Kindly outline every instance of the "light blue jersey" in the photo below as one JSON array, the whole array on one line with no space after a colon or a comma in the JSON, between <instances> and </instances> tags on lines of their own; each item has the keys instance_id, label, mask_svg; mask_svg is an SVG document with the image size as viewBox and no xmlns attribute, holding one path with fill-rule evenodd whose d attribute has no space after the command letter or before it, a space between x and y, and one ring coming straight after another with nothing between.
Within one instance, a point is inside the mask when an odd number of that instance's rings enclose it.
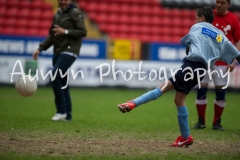
<instances>
[{"instance_id":1,"label":"light blue jersey","mask_svg":"<svg viewBox=\"0 0 240 160\"><path fill-rule=\"evenodd\" d=\"M238 56L240 55L240 53L235 47L221 31L211 24L209 23L204 22L200 22L193 25L190 30L188 34L181 39L180 41L184 46L189 47L189 52L187 58L187 60L198 62L203 62L206 66L207 67L209 62L212 67L214 64L217 60L221 60L227 63L227 64L231 64L234 59Z\"/></svg>"}]
</instances>

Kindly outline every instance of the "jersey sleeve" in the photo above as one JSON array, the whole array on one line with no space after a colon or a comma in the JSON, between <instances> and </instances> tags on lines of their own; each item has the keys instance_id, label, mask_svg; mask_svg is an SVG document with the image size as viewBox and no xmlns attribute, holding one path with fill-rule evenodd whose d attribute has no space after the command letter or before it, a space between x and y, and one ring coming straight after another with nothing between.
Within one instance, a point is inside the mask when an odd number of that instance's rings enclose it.
<instances>
[{"instance_id":1,"label":"jersey sleeve","mask_svg":"<svg viewBox=\"0 0 240 160\"><path fill-rule=\"evenodd\" d=\"M229 41L227 41L224 49L220 58L220 60L222 60L229 64L231 64L236 57L240 56L240 53L234 45Z\"/></svg>"}]
</instances>

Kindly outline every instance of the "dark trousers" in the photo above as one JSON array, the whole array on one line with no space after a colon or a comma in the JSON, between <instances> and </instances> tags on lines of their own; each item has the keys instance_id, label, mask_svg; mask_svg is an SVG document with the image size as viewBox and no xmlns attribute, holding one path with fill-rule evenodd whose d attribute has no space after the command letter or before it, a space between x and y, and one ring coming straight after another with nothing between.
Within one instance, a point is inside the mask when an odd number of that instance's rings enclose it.
<instances>
[{"instance_id":1,"label":"dark trousers","mask_svg":"<svg viewBox=\"0 0 240 160\"><path fill-rule=\"evenodd\" d=\"M67 82L67 77L68 77L66 73L68 70L69 68L69 79L71 76L70 72L71 74L70 68L73 63L76 59L75 57L65 54L58 54L54 55L52 60L53 64L53 69L52 71L53 77L57 71L57 73L56 78L51 81L52 88L55 96L55 104L57 109L57 113L59 113L63 114L67 113L67 119L71 120L72 119L71 110L72 112L72 107L70 94L69 90L69 86L67 83L67 87L64 89L61 88L64 87L65 87ZM60 73L60 68L62 72L62 76Z\"/></svg>"}]
</instances>

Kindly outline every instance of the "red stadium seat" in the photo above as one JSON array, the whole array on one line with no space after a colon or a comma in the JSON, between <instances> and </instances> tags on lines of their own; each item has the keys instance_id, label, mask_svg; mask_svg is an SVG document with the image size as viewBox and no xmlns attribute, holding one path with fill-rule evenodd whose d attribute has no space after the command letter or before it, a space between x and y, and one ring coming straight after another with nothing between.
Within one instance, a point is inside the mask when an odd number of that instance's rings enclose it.
<instances>
[{"instance_id":1,"label":"red stadium seat","mask_svg":"<svg viewBox=\"0 0 240 160\"><path fill-rule=\"evenodd\" d=\"M131 8L129 12L131 15L138 15L138 16L143 14L139 11L141 11L141 6L134 4L136 5L131 5Z\"/></svg>"},{"instance_id":2,"label":"red stadium seat","mask_svg":"<svg viewBox=\"0 0 240 160\"><path fill-rule=\"evenodd\" d=\"M161 26L164 27L170 27L171 25L171 19L168 17L163 17L161 22Z\"/></svg>"},{"instance_id":3,"label":"red stadium seat","mask_svg":"<svg viewBox=\"0 0 240 160\"><path fill-rule=\"evenodd\" d=\"M170 29L167 25L166 27L161 27L160 30L161 30L160 35L163 36L170 36L171 28Z\"/></svg>"},{"instance_id":4,"label":"red stadium seat","mask_svg":"<svg viewBox=\"0 0 240 160\"><path fill-rule=\"evenodd\" d=\"M141 27L139 25L133 24L128 27L128 32L133 34L137 34L141 33Z\"/></svg>"},{"instance_id":5,"label":"red stadium seat","mask_svg":"<svg viewBox=\"0 0 240 160\"><path fill-rule=\"evenodd\" d=\"M144 35L140 35L139 34L138 39L143 42L147 42L151 41L151 35L147 34L142 34Z\"/></svg>"},{"instance_id":6,"label":"red stadium seat","mask_svg":"<svg viewBox=\"0 0 240 160\"><path fill-rule=\"evenodd\" d=\"M137 15L132 15L134 16L129 17L129 21L131 24L135 24L136 25L141 24L141 16Z\"/></svg>"},{"instance_id":7,"label":"red stadium seat","mask_svg":"<svg viewBox=\"0 0 240 160\"><path fill-rule=\"evenodd\" d=\"M49 32L49 30L47 29L42 29L38 31L38 35L42 37L44 37L48 36Z\"/></svg>"},{"instance_id":8,"label":"red stadium seat","mask_svg":"<svg viewBox=\"0 0 240 160\"><path fill-rule=\"evenodd\" d=\"M3 27L1 32L3 33L1 34L12 35L14 34L14 29L15 31L14 27Z\"/></svg>"},{"instance_id":9,"label":"red stadium seat","mask_svg":"<svg viewBox=\"0 0 240 160\"><path fill-rule=\"evenodd\" d=\"M26 27L29 22L30 21L26 18L20 18L22 19L18 19L16 25L15 24L16 28Z\"/></svg>"},{"instance_id":10,"label":"red stadium seat","mask_svg":"<svg viewBox=\"0 0 240 160\"><path fill-rule=\"evenodd\" d=\"M38 29L36 28L31 28L33 29L28 29L26 33L26 35L31 36L38 36Z\"/></svg>"},{"instance_id":11,"label":"red stadium seat","mask_svg":"<svg viewBox=\"0 0 240 160\"><path fill-rule=\"evenodd\" d=\"M4 17L0 17L0 24L3 24L5 19Z\"/></svg>"},{"instance_id":12,"label":"red stadium seat","mask_svg":"<svg viewBox=\"0 0 240 160\"><path fill-rule=\"evenodd\" d=\"M161 35L159 41L164 42L170 42L171 44L172 41L171 36L165 35L162 36Z\"/></svg>"},{"instance_id":13,"label":"red stadium seat","mask_svg":"<svg viewBox=\"0 0 240 160\"><path fill-rule=\"evenodd\" d=\"M108 10L109 6L107 3L103 2L99 4L97 10L98 12L103 13L110 11Z\"/></svg>"},{"instance_id":14,"label":"red stadium seat","mask_svg":"<svg viewBox=\"0 0 240 160\"><path fill-rule=\"evenodd\" d=\"M119 17L119 15L117 14L112 14L108 15L108 18L106 20L107 23L113 23L117 24L121 22L118 21Z\"/></svg>"},{"instance_id":15,"label":"red stadium seat","mask_svg":"<svg viewBox=\"0 0 240 160\"><path fill-rule=\"evenodd\" d=\"M90 2L90 4L89 2L85 9L89 12L95 12L98 8L98 4L94 2Z\"/></svg>"},{"instance_id":16,"label":"red stadium seat","mask_svg":"<svg viewBox=\"0 0 240 160\"><path fill-rule=\"evenodd\" d=\"M85 1L81 0L77 3L79 3L79 8L82 10L86 10L86 9L88 5L89 4Z\"/></svg>"},{"instance_id":17,"label":"red stadium seat","mask_svg":"<svg viewBox=\"0 0 240 160\"><path fill-rule=\"evenodd\" d=\"M18 6L20 8L29 8L30 4L30 2L25 0L23 1L19 1Z\"/></svg>"},{"instance_id":18,"label":"red stadium seat","mask_svg":"<svg viewBox=\"0 0 240 160\"><path fill-rule=\"evenodd\" d=\"M4 17L6 13L7 7L3 6L0 6L0 17Z\"/></svg>"},{"instance_id":19,"label":"red stadium seat","mask_svg":"<svg viewBox=\"0 0 240 160\"><path fill-rule=\"evenodd\" d=\"M161 18L158 16L153 16L151 19L151 25L156 26L160 26L161 24Z\"/></svg>"},{"instance_id":20,"label":"red stadium seat","mask_svg":"<svg viewBox=\"0 0 240 160\"><path fill-rule=\"evenodd\" d=\"M43 1L39 0L35 0L30 3L30 8L34 10L35 9L42 9L42 7L44 3Z\"/></svg>"},{"instance_id":21,"label":"red stadium seat","mask_svg":"<svg viewBox=\"0 0 240 160\"><path fill-rule=\"evenodd\" d=\"M149 6L143 6L141 9L141 13L145 15L151 15L152 10L150 9L153 9Z\"/></svg>"},{"instance_id":22,"label":"red stadium seat","mask_svg":"<svg viewBox=\"0 0 240 160\"><path fill-rule=\"evenodd\" d=\"M178 26L178 28L181 24L182 22L183 24L183 18L177 17L172 17L171 20L171 26Z\"/></svg>"},{"instance_id":23,"label":"red stadium seat","mask_svg":"<svg viewBox=\"0 0 240 160\"><path fill-rule=\"evenodd\" d=\"M139 30L140 34L150 34L151 32L151 28L145 25L143 26L139 26Z\"/></svg>"},{"instance_id":24,"label":"red stadium seat","mask_svg":"<svg viewBox=\"0 0 240 160\"><path fill-rule=\"evenodd\" d=\"M153 6L151 10L151 14L155 16L161 16L161 11L162 13L161 9L162 10L159 6Z\"/></svg>"},{"instance_id":25,"label":"red stadium seat","mask_svg":"<svg viewBox=\"0 0 240 160\"><path fill-rule=\"evenodd\" d=\"M43 20L52 20L54 16L54 14L52 10L47 10L43 12L42 13L39 17Z\"/></svg>"},{"instance_id":26,"label":"red stadium seat","mask_svg":"<svg viewBox=\"0 0 240 160\"><path fill-rule=\"evenodd\" d=\"M16 16L19 18L29 18L30 13L33 13L29 11L31 10L27 8L24 8L20 9L20 10Z\"/></svg>"},{"instance_id":27,"label":"red stadium seat","mask_svg":"<svg viewBox=\"0 0 240 160\"><path fill-rule=\"evenodd\" d=\"M108 15L104 13L100 13L102 14L98 14L98 15L94 21L98 23L106 23L107 19L108 19Z\"/></svg>"},{"instance_id":28,"label":"red stadium seat","mask_svg":"<svg viewBox=\"0 0 240 160\"><path fill-rule=\"evenodd\" d=\"M172 27L170 32L168 34L172 36L180 36L181 34L182 29L180 27L176 26L174 27Z\"/></svg>"},{"instance_id":29,"label":"red stadium seat","mask_svg":"<svg viewBox=\"0 0 240 160\"><path fill-rule=\"evenodd\" d=\"M9 27L15 27L16 19L14 18L5 18L4 23L3 22L2 26Z\"/></svg>"},{"instance_id":30,"label":"red stadium seat","mask_svg":"<svg viewBox=\"0 0 240 160\"><path fill-rule=\"evenodd\" d=\"M156 34L157 35L152 35L150 40L148 41L155 42L160 42L161 38L161 36L160 36Z\"/></svg>"},{"instance_id":31,"label":"red stadium seat","mask_svg":"<svg viewBox=\"0 0 240 160\"><path fill-rule=\"evenodd\" d=\"M45 2L46 3L42 3L41 8L41 9L45 11L52 10L53 9L53 5L51 3Z\"/></svg>"},{"instance_id":32,"label":"red stadium seat","mask_svg":"<svg viewBox=\"0 0 240 160\"><path fill-rule=\"evenodd\" d=\"M42 13L43 13L41 9L36 9L32 10L30 15L28 16L33 19L37 19L41 17Z\"/></svg>"},{"instance_id":33,"label":"red stadium seat","mask_svg":"<svg viewBox=\"0 0 240 160\"><path fill-rule=\"evenodd\" d=\"M161 13L160 13L162 17L168 18L171 17L171 9L161 9Z\"/></svg>"},{"instance_id":34,"label":"red stadium seat","mask_svg":"<svg viewBox=\"0 0 240 160\"><path fill-rule=\"evenodd\" d=\"M153 26L154 27L149 27L149 31L151 35L155 35L156 34L160 35L162 30L162 28L161 27Z\"/></svg>"},{"instance_id":35,"label":"red stadium seat","mask_svg":"<svg viewBox=\"0 0 240 160\"><path fill-rule=\"evenodd\" d=\"M27 29L24 27L19 27L21 28L16 28L13 33L16 35L26 35Z\"/></svg>"},{"instance_id":36,"label":"red stadium seat","mask_svg":"<svg viewBox=\"0 0 240 160\"><path fill-rule=\"evenodd\" d=\"M6 6L6 1L4 0L0 0L0 6Z\"/></svg>"},{"instance_id":37,"label":"red stadium seat","mask_svg":"<svg viewBox=\"0 0 240 160\"><path fill-rule=\"evenodd\" d=\"M129 27L130 26L126 25L122 24L123 25L118 25L117 29L116 27L114 31L114 32L127 33L129 33L130 32Z\"/></svg>"},{"instance_id":38,"label":"red stadium seat","mask_svg":"<svg viewBox=\"0 0 240 160\"><path fill-rule=\"evenodd\" d=\"M89 19L93 20L94 21L98 18L98 14L96 12L92 12L88 14Z\"/></svg>"},{"instance_id":39,"label":"red stadium seat","mask_svg":"<svg viewBox=\"0 0 240 160\"><path fill-rule=\"evenodd\" d=\"M130 20L129 15L125 14L121 14L121 16L116 20L119 21L120 24L129 24L130 22Z\"/></svg>"},{"instance_id":40,"label":"red stadium seat","mask_svg":"<svg viewBox=\"0 0 240 160\"><path fill-rule=\"evenodd\" d=\"M99 25L99 29L104 32L111 33L115 32L117 27L118 26L114 24L110 24L102 23Z\"/></svg>"},{"instance_id":41,"label":"red stadium seat","mask_svg":"<svg viewBox=\"0 0 240 160\"><path fill-rule=\"evenodd\" d=\"M40 20L36 19L32 19L34 20L31 20L31 22L27 23L26 27L29 29L31 29L38 28L40 23L41 23Z\"/></svg>"},{"instance_id":42,"label":"red stadium seat","mask_svg":"<svg viewBox=\"0 0 240 160\"><path fill-rule=\"evenodd\" d=\"M192 13L191 10L187 9L183 9L182 8L181 13L182 18L192 18L192 14L191 16ZM195 14L194 13L194 15L195 15Z\"/></svg>"},{"instance_id":43,"label":"red stadium seat","mask_svg":"<svg viewBox=\"0 0 240 160\"><path fill-rule=\"evenodd\" d=\"M147 15L141 17L141 22L140 20L141 25L150 25L151 23L151 17L149 16L145 16Z\"/></svg>"},{"instance_id":44,"label":"red stadium seat","mask_svg":"<svg viewBox=\"0 0 240 160\"><path fill-rule=\"evenodd\" d=\"M111 3L113 4L109 5L109 10L108 8L109 12L119 14L120 13L119 4L115 3Z\"/></svg>"},{"instance_id":45,"label":"red stadium seat","mask_svg":"<svg viewBox=\"0 0 240 160\"><path fill-rule=\"evenodd\" d=\"M183 12L179 9L172 9L171 8L170 17L175 18L182 18L182 13L180 12Z\"/></svg>"},{"instance_id":46,"label":"red stadium seat","mask_svg":"<svg viewBox=\"0 0 240 160\"><path fill-rule=\"evenodd\" d=\"M50 20L44 20L46 21L41 21L38 25L39 28L44 30L48 30L51 26L52 25L52 21Z\"/></svg>"},{"instance_id":47,"label":"red stadium seat","mask_svg":"<svg viewBox=\"0 0 240 160\"><path fill-rule=\"evenodd\" d=\"M185 18L181 19L182 23L179 24L180 27L184 27L185 28L186 27L190 29L191 26L195 23L195 19Z\"/></svg>"},{"instance_id":48,"label":"red stadium seat","mask_svg":"<svg viewBox=\"0 0 240 160\"><path fill-rule=\"evenodd\" d=\"M98 25L98 29L102 32L104 32L108 33L107 30L108 25L105 23L101 23ZM109 34L110 34L110 33L109 32Z\"/></svg>"},{"instance_id":49,"label":"red stadium seat","mask_svg":"<svg viewBox=\"0 0 240 160\"><path fill-rule=\"evenodd\" d=\"M10 8L6 11L5 16L9 18L14 17L18 14L19 8L17 7L12 7Z\"/></svg>"},{"instance_id":50,"label":"red stadium seat","mask_svg":"<svg viewBox=\"0 0 240 160\"><path fill-rule=\"evenodd\" d=\"M5 4L7 7L18 7L18 2L20 1L16 0L7 0Z\"/></svg>"},{"instance_id":51,"label":"red stadium seat","mask_svg":"<svg viewBox=\"0 0 240 160\"><path fill-rule=\"evenodd\" d=\"M130 14L131 12L130 13L131 9L131 6L126 4L123 4L119 6L118 11L122 14Z\"/></svg>"},{"instance_id":52,"label":"red stadium seat","mask_svg":"<svg viewBox=\"0 0 240 160\"><path fill-rule=\"evenodd\" d=\"M180 39L182 39L178 36L171 36L171 43L180 43Z\"/></svg>"}]
</instances>

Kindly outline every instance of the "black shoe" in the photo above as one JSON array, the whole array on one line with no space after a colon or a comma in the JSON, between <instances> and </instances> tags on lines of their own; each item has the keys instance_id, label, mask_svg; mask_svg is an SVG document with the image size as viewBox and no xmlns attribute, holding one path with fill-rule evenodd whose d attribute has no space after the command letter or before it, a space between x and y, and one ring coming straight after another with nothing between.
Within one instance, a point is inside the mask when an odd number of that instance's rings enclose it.
<instances>
[{"instance_id":1,"label":"black shoe","mask_svg":"<svg viewBox=\"0 0 240 160\"><path fill-rule=\"evenodd\" d=\"M219 119L221 118L217 119L216 123L213 124L212 129L215 130L222 130L223 132L224 129L221 124L221 119Z\"/></svg>"},{"instance_id":2,"label":"black shoe","mask_svg":"<svg viewBox=\"0 0 240 160\"><path fill-rule=\"evenodd\" d=\"M200 116L196 125L191 128L194 129L202 129L206 128L206 126L203 118L201 117Z\"/></svg>"}]
</instances>

